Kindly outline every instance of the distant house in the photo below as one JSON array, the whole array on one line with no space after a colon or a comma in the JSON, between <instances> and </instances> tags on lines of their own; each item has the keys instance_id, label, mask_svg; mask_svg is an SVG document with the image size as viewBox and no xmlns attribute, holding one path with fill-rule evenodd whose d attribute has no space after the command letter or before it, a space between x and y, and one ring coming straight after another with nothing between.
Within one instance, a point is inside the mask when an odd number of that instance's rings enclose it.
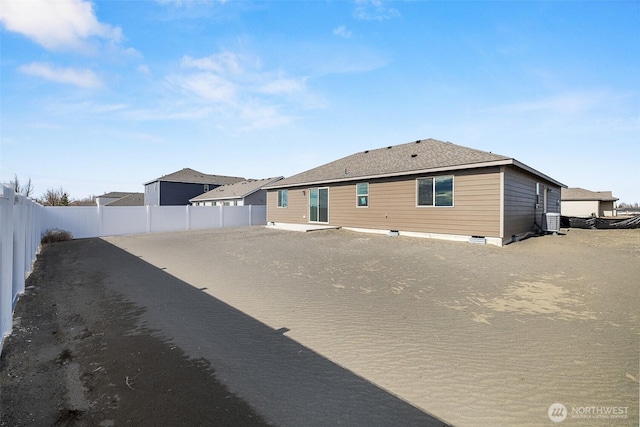
<instances>
[{"instance_id":1,"label":"distant house","mask_svg":"<svg viewBox=\"0 0 640 427\"><path fill-rule=\"evenodd\" d=\"M190 205L190 199L204 193L223 185L232 184L245 180L246 178L206 174L187 168L181 170L155 179L145 183L144 204L156 206L175 205Z\"/></svg>"},{"instance_id":2,"label":"distant house","mask_svg":"<svg viewBox=\"0 0 640 427\"><path fill-rule=\"evenodd\" d=\"M132 193L119 199L106 204L105 206L109 207L120 206L144 206L144 193Z\"/></svg>"},{"instance_id":3,"label":"distant house","mask_svg":"<svg viewBox=\"0 0 640 427\"><path fill-rule=\"evenodd\" d=\"M616 203L619 199L612 196L612 191L592 191L576 187L574 188L563 188L561 195L561 212L563 216L584 217L594 216L598 217L611 216L616 216Z\"/></svg>"},{"instance_id":4,"label":"distant house","mask_svg":"<svg viewBox=\"0 0 640 427\"><path fill-rule=\"evenodd\" d=\"M336 226L361 231L388 233L468 241L479 241L499 245L506 244L541 228L547 213L559 214L561 183L513 158L460 146L451 143L430 139L360 152L284 179L267 186L267 221L271 224L308 224Z\"/></svg>"},{"instance_id":5,"label":"distant house","mask_svg":"<svg viewBox=\"0 0 640 427\"><path fill-rule=\"evenodd\" d=\"M143 206L143 193L125 192L110 192L96 197L95 200L96 204L105 206L110 205ZM121 201L126 198L126 201ZM119 202L119 204L115 204Z\"/></svg>"},{"instance_id":6,"label":"distant house","mask_svg":"<svg viewBox=\"0 0 640 427\"><path fill-rule=\"evenodd\" d=\"M224 185L205 193L190 199L191 204L195 206L235 206L258 205L266 205L266 191L262 188L284 178L282 177L276 177L257 180L247 180L232 184Z\"/></svg>"}]
</instances>

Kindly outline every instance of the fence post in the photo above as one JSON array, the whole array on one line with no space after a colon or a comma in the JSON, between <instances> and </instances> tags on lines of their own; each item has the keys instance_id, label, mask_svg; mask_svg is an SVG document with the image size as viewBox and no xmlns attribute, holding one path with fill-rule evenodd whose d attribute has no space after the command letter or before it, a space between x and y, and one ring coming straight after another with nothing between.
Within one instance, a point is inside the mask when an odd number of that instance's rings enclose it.
<instances>
[{"instance_id":1,"label":"fence post","mask_svg":"<svg viewBox=\"0 0 640 427\"><path fill-rule=\"evenodd\" d=\"M146 205L146 232L149 233L151 232L151 205Z\"/></svg>"},{"instance_id":2,"label":"fence post","mask_svg":"<svg viewBox=\"0 0 640 427\"><path fill-rule=\"evenodd\" d=\"M223 217L224 215L224 206L222 205L219 206L220 210L220 221L219 219L220 225L219 223L220 228L223 228L224 226L224 221Z\"/></svg>"},{"instance_id":3,"label":"fence post","mask_svg":"<svg viewBox=\"0 0 640 427\"><path fill-rule=\"evenodd\" d=\"M25 256L27 219L26 214L26 198L21 195L15 195L13 218L14 229L13 234L13 251L12 292L13 304L15 305L17 295L24 293L25 281Z\"/></svg>"},{"instance_id":4,"label":"fence post","mask_svg":"<svg viewBox=\"0 0 640 427\"><path fill-rule=\"evenodd\" d=\"M0 352L2 349L2 344L5 336L10 334L12 330L12 315L13 307L12 284L13 256L13 208L15 195L13 189L0 184Z\"/></svg>"},{"instance_id":5,"label":"fence post","mask_svg":"<svg viewBox=\"0 0 640 427\"><path fill-rule=\"evenodd\" d=\"M248 206L249 210L248 208L249 216L249 224L247 225L251 226L252 224L252 205L250 205Z\"/></svg>"},{"instance_id":6,"label":"fence post","mask_svg":"<svg viewBox=\"0 0 640 427\"><path fill-rule=\"evenodd\" d=\"M104 235L104 215L103 206L99 204L97 205L98 225L98 236L101 237Z\"/></svg>"},{"instance_id":7,"label":"fence post","mask_svg":"<svg viewBox=\"0 0 640 427\"><path fill-rule=\"evenodd\" d=\"M186 231L187 231L191 230L191 226L190 209L190 205L186 205Z\"/></svg>"}]
</instances>

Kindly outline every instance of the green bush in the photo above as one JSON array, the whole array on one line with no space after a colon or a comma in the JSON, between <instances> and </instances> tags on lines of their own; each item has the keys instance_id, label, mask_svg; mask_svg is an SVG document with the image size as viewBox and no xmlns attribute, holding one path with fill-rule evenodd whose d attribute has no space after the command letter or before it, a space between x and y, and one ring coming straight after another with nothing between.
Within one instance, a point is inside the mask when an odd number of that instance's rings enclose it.
<instances>
[{"instance_id":1,"label":"green bush","mask_svg":"<svg viewBox=\"0 0 640 427\"><path fill-rule=\"evenodd\" d=\"M41 244L53 243L58 242L69 241L73 239L72 233L63 230L55 229L48 229L42 236L41 240Z\"/></svg>"}]
</instances>

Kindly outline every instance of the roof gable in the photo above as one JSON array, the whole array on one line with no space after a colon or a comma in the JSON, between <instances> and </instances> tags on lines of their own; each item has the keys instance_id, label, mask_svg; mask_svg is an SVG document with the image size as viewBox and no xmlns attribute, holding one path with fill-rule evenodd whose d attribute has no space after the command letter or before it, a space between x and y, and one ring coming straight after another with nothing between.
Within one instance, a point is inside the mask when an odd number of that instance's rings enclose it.
<instances>
[{"instance_id":1,"label":"roof gable","mask_svg":"<svg viewBox=\"0 0 640 427\"><path fill-rule=\"evenodd\" d=\"M190 202L215 200L230 199L241 199L250 195L261 189L265 186L276 182L284 178L281 176L279 177L262 179L258 180L247 180L232 184L222 186L190 199Z\"/></svg>"},{"instance_id":2,"label":"roof gable","mask_svg":"<svg viewBox=\"0 0 640 427\"><path fill-rule=\"evenodd\" d=\"M508 157L432 139L427 139L408 143L360 152L312 169L287 178L276 183L277 187L310 183L342 181L375 176L392 176L433 169L479 164L490 162L512 160Z\"/></svg>"},{"instance_id":3,"label":"roof gable","mask_svg":"<svg viewBox=\"0 0 640 427\"><path fill-rule=\"evenodd\" d=\"M207 174L188 168L183 168L182 170L166 175L160 177L145 183L144 185L159 181L206 184L212 184L225 185L242 181L246 178Z\"/></svg>"}]
</instances>

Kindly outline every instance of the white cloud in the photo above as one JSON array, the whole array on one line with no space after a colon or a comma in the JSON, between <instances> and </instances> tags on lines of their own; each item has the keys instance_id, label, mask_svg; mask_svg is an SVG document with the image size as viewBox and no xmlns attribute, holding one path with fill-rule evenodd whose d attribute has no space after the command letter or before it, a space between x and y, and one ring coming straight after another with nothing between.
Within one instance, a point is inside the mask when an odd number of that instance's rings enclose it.
<instances>
[{"instance_id":1,"label":"white cloud","mask_svg":"<svg viewBox=\"0 0 640 427\"><path fill-rule=\"evenodd\" d=\"M543 112L566 115L567 114L576 114L588 111L607 102L610 95L603 91L589 91L587 92L576 92L564 93L534 100L524 101L495 108L495 110L505 113L528 113Z\"/></svg>"},{"instance_id":2,"label":"white cloud","mask_svg":"<svg viewBox=\"0 0 640 427\"><path fill-rule=\"evenodd\" d=\"M350 30L349 31L345 25L341 25L333 29L333 34L344 38L350 38L352 34Z\"/></svg>"},{"instance_id":3,"label":"white cloud","mask_svg":"<svg viewBox=\"0 0 640 427\"><path fill-rule=\"evenodd\" d=\"M181 61L181 66L185 68L194 68L214 72L221 74L234 74L236 75L242 73L244 68L241 62L246 61L246 58L243 58L236 54L231 52L223 52L202 58L193 58L189 56L184 56Z\"/></svg>"},{"instance_id":4,"label":"white cloud","mask_svg":"<svg viewBox=\"0 0 640 427\"><path fill-rule=\"evenodd\" d=\"M400 13L395 9L390 7L386 7L381 0L355 0L356 7L353 14L356 19L373 21L374 20L380 21L400 17Z\"/></svg>"},{"instance_id":5,"label":"white cloud","mask_svg":"<svg viewBox=\"0 0 640 427\"><path fill-rule=\"evenodd\" d=\"M292 94L300 91L305 90L304 79L283 79L272 80L267 82L259 88L259 92L267 94Z\"/></svg>"},{"instance_id":6,"label":"white cloud","mask_svg":"<svg viewBox=\"0 0 640 427\"><path fill-rule=\"evenodd\" d=\"M176 7L181 7L193 5L198 4L203 4L207 5L210 4L219 3L223 4L227 2L227 0L157 0L158 3L163 4L167 4L172 5Z\"/></svg>"},{"instance_id":7,"label":"white cloud","mask_svg":"<svg viewBox=\"0 0 640 427\"><path fill-rule=\"evenodd\" d=\"M93 71L86 69L81 69L57 67L47 63L42 63L34 62L30 64L20 66L19 70L25 74L40 77L53 82L69 84L85 88L99 88L103 86L103 82Z\"/></svg>"},{"instance_id":8,"label":"white cloud","mask_svg":"<svg viewBox=\"0 0 640 427\"><path fill-rule=\"evenodd\" d=\"M29 38L49 50L65 50L90 51L90 46L89 40L96 38L118 43L122 38L121 28L99 22L95 14L92 3L84 0L17 0L15 1L3 1L0 10L0 21L8 31L19 33Z\"/></svg>"},{"instance_id":9,"label":"white cloud","mask_svg":"<svg viewBox=\"0 0 640 427\"><path fill-rule=\"evenodd\" d=\"M231 104L235 102L236 88L234 83L212 73L199 73L183 76L171 76L167 78L169 82L206 100L211 101L216 101Z\"/></svg>"}]
</instances>

